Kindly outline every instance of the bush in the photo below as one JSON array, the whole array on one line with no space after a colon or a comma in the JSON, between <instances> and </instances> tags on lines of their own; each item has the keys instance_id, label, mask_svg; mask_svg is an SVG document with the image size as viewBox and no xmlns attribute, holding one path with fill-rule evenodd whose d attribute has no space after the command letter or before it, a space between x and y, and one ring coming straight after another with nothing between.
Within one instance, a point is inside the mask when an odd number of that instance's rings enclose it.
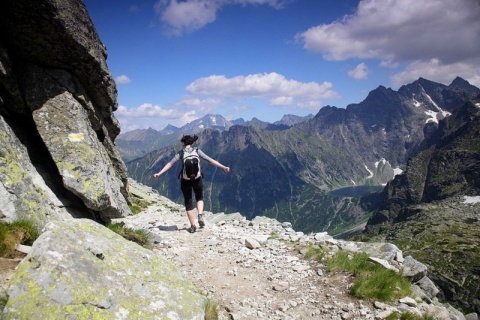
<instances>
[{"instance_id":1,"label":"bush","mask_svg":"<svg viewBox=\"0 0 480 320\"><path fill-rule=\"evenodd\" d=\"M38 238L40 233L34 223L26 219L20 219L10 223L0 222L0 257L11 258L15 253L16 247L20 244L27 245L31 246L36 239Z\"/></svg>"},{"instance_id":2,"label":"bush","mask_svg":"<svg viewBox=\"0 0 480 320\"><path fill-rule=\"evenodd\" d=\"M341 251L327 261L328 271L342 270L351 272L356 278L351 292L357 297L363 299L373 299L381 301L393 301L396 299L410 295L412 293L409 281L400 274L368 261L368 255L364 254L359 254L351 255L347 252Z\"/></svg>"},{"instance_id":3,"label":"bush","mask_svg":"<svg viewBox=\"0 0 480 320\"><path fill-rule=\"evenodd\" d=\"M146 248L150 248L150 243L148 238L148 234L146 231L139 229L141 230L136 230L131 228L127 228L121 223L116 223L114 224L109 224L108 223L107 228L116 233L120 235L126 239L130 241L132 241Z\"/></svg>"}]
</instances>

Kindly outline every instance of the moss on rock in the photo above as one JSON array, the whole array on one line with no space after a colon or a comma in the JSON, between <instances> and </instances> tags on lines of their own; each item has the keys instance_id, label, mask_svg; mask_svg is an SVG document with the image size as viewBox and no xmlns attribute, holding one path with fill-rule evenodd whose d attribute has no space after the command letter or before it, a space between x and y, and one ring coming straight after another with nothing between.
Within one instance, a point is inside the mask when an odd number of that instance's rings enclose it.
<instances>
[{"instance_id":1,"label":"moss on rock","mask_svg":"<svg viewBox=\"0 0 480 320\"><path fill-rule=\"evenodd\" d=\"M184 277L171 263L162 259L150 251L124 239L106 228L90 220L82 219L67 223L60 222L50 223L46 226L46 230L34 244L31 252L19 266L12 279L8 290L9 298L4 311L4 319L25 318L114 319L150 318L161 319L203 319L205 298L197 292L192 283Z\"/></svg>"}]
</instances>

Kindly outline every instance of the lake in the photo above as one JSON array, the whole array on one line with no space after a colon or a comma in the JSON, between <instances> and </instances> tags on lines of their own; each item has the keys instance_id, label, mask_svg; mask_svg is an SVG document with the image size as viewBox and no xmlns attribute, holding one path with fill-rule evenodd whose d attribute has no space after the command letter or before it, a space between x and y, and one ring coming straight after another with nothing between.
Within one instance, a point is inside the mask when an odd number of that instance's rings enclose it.
<instances>
[{"instance_id":1,"label":"lake","mask_svg":"<svg viewBox=\"0 0 480 320\"><path fill-rule=\"evenodd\" d=\"M364 185L362 186L354 186L337 189L330 191L329 194L337 196L346 197L360 197L368 193L373 192L377 192L381 191L384 187L385 186L370 186Z\"/></svg>"}]
</instances>

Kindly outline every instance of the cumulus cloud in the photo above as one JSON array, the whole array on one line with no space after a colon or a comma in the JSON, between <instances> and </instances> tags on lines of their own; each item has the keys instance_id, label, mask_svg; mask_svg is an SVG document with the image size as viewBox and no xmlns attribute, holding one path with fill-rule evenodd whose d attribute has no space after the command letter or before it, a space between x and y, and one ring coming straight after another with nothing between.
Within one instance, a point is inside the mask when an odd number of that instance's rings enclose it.
<instances>
[{"instance_id":1,"label":"cumulus cloud","mask_svg":"<svg viewBox=\"0 0 480 320\"><path fill-rule=\"evenodd\" d=\"M171 118L176 117L179 115L177 110L173 109L165 109L158 105L148 104L150 103L145 103L136 108L128 108L124 106L120 105L116 111L116 115L120 117L138 118L145 117L160 117Z\"/></svg>"},{"instance_id":2,"label":"cumulus cloud","mask_svg":"<svg viewBox=\"0 0 480 320\"><path fill-rule=\"evenodd\" d=\"M344 17L338 21L313 27L301 33L297 34L296 39L300 41L306 50L321 53L326 60L344 60L354 58L381 60L383 66L398 66L398 64L413 63L407 69L412 69L414 64L429 64L434 58L438 66L449 67L453 71L455 65L469 61L470 67L474 68L480 63L480 51L478 45L480 41L480 2L475 0L440 1L421 0L361 0L355 13ZM473 77L479 76L477 72Z\"/></svg>"},{"instance_id":3,"label":"cumulus cloud","mask_svg":"<svg viewBox=\"0 0 480 320\"><path fill-rule=\"evenodd\" d=\"M409 82L413 79L418 79L419 77L423 77L427 79L434 79L439 82L447 84L451 82L455 77L460 75L472 84L479 86L480 84L480 65L466 62L459 62L447 65L441 63L439 59L434 58L427 61L416 61L410 64L402 71L395 74L392 78L392 84L397 87Z\"/></svg>"},{"instance_id":4,"label":"cumulus cloud","mask_svg":"<svg viewBox=\"0 0 480 320\"><path fill-rule=\"evenodd\" d=\"M122 84L127 84L131 83L131 79L126 75L121 75L116 77L115 76L115 81L117 85Z\"/></svg>"},{"instance_id":5,"label":"cumulus cloud","mask_svg":"<svg viewBox=\"0 0 480 320\"><path fill-rule=\"evenodd\" d=\"M367 78L368 74L368 69L365 63L360 63L353 69L348 71L348 75L353 78L356 79L363 79Z\"/></svg>"},{"instance_id":6,"label":"cumulus cloud","mask_svg":"<svg viewBox=\"0 0 480 320\"><path fill-rule=\"evenodd\" d=\"M217 13L224 5L267 5L277 9L282 8L284 4L287 0L204 0L188 0L184 1L170 0L158 0L154 7L156 13L160 19L165 25L167 33L178 36L183 34L192 32L202 28L208 24L216 20Z\"/></svg>"},{"instance_id":7,"label":"cumulus cloud","mask_svg":"<svg viewBox=\"0 0 480 320\"><path fill-rule=\"evenodd\" d=\"M271 105L293 105L296 101L298 106L307 106L309 101L315 101L319 103L321 99L330 98L339 98L339 95L332 89L333 85L329 82L324 82L321 84L314 82L305 83L294 80L286 79L283 75L273 72L271 73L263 73L244 76L237 76L232 78L228 78L223 75L214 75L196 80L187 86L187 91L196 96L209 96L220 97L223 99L248 98L269 99Z\"/></svg>"}]
</instances>

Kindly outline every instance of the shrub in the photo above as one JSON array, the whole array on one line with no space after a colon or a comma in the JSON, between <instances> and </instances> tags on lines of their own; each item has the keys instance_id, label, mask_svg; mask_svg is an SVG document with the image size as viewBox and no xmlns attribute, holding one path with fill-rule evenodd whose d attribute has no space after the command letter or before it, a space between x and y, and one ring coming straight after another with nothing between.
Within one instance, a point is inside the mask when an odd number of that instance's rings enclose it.
<instances>
[{"instance_id":1,"label":"shrub","mask_svg":"<svg viewBox=\"0 0 480 320\"><path fill-rule=\"evenodd\" d=\"M368 255L364 254L359 254L351 255L347 252L341 251L327 261L328 271L339 270L350 271L356 278L352 289L352 293L359 298L364 299L373 299L381 301L392 301L399 298L410 295L412 293L409 281L401 275L391 270L386 269L381 266L368 261Z\"/></svg>"},{"instance_id":2,"label":"shrub","mask_svg":"<svg viewBox=\"0 0 480 320\"><path fill-rule=\"evenodd\" d=\"M20 244L27 245L32 245L34 241L38 238L40 233L34 223L26 219L20 219L10 223L0 222L0 256L8 258L13 256L15 252L16 247Z\"/></svg>"},{"instance_id":3,"label":"shrub","mask_svg":"<svg viewBox=\"0 0 480 320\"><path fill-rule=\"evenodd\" d=\"M138 230L124 227L124 225L120 223L115 223L113 224L109 224L108 223L107 228L116 233L120 235L126 239L130 241L132 241L146 248L150 248L150 243L148 238L148 234L146 231L139 229Z\"/></svg>"}]
</instances>

